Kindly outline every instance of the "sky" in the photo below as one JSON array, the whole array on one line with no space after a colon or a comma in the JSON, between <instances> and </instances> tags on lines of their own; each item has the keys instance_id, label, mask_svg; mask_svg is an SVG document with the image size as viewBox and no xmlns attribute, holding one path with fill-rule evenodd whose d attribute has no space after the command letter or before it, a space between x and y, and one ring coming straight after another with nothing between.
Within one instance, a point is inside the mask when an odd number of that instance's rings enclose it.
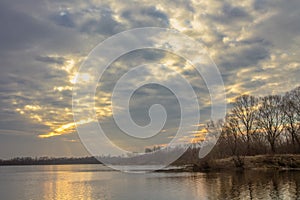
<instances>
[{"instance_id":1,"label":"sky","mask_svg":"<svg viewBox=\"0 0 300 200\"><path fill-rule=\"evenodd\" d=\"M77 73L83 62L97 45L115 34L135 28L156 27L174 29L192 38L204 47L210 57L217 66L223 79L228 105L236 97L242 94L261 96L271 94L281 94L299 86L300 68L300 0L246 0L242 1L226 0L181 0L157 1L141 0L137 1L95 0L82 1L78 0L1 0L0 5L0 109L0 158L9 158L19 156L85 156L89 154L81 142L75 128L72 109L72 90L77 80L84 81L94 78L92 74L87 73L78 78ZM155 103L159 103L165 107L168 117L160 136L151 138L147 141L125 137L113 121L111 105L112 91L117 80L127 71L142 63L151 63L153 70L146 71L149 76L155 76L157 80L170 81L168 72L158 73L155 63L166 63L167 67L183 75L192 85L199 101L199 105L205 120L209 119L210 105L209 94L204 81L194 68L182 57L165 51L148 49L134 51L120 57L111 64L99 81L96 92L95 107L97 119L107 133L107 137L123 148L129 151L142 151L146 146L163 145L169 142L174 135L180 122L180 113L179 104L171 91L164 87L154 84L147 85L136 90L130 101L131 118L138 124L145 127L149 122L148 109ZM83 119L76 124L85 125L90 123L89 119Z\"/></svg>"}]
</instances>

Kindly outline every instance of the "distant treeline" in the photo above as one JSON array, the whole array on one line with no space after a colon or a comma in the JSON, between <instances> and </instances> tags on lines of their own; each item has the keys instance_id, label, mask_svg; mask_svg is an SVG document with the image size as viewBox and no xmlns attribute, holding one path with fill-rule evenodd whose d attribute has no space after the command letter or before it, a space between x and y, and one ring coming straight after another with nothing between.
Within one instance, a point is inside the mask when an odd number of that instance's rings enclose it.
<instances>
[{"instance_id":1,"label":"distant treeline","mask_svg":"<svg viewBox=\"0 0 300 200\"><path fill-rule=\"evenodd\" d=\"M26 157L19 157L15 158L7 160L0 160L0 165L51 165L70 164L98 164L100 163L96 158L92 157L72 158L64 158L66 157L60 158L42 157L38 158Z\"/></svg>"}]
</instances>

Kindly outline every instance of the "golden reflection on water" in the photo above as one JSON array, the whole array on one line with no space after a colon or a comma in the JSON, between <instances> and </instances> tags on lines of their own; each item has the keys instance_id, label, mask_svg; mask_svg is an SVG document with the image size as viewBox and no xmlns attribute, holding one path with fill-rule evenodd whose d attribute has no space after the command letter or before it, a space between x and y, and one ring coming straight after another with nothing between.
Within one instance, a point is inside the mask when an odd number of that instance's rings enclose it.
<instances>
[{"instance_id":1,"label":"golden reflection on water","mask_svg":"<svg viewBox=\"0 0 300 200\"><path fill-rule=\"evenodd\" d=\"M88 200L92 199L92 189L89 183L92 179L92 173L84 172L78 172L76 173L72 172L72 166L64 165L66 166L59 166L61 171L57 172L57 166L46 166L47 170L51 171L54 173L49 173L47 178L48 180L44 182L43 189L44 196L43 199L48 200L52 200L57 199L61 200L84 199Z\"/></svg>"},{"instance_id":2,"label":"golden reflection on water","mask_svg":"<svg viewBox=\"0 0 300 200\"><path fill-rule=\"evenodd\" d=\"M171 199L231 199L235 200L242 199L300 199L300 171L281 171L275 170L261 171L225 172L193 173L161 173L131 174L109 171L101 165L62 165L58 166L28 166L0 167L0 189L1 199L16 199L75 200L80 199L119 200L150 199L168 200Z\"/></svg>"},{"instance_id":3,"label":"golden reflection on water","mask_svg":"<svg viewBox=\"0 0 300 200\"><path fill-rule=\"evenodd\" d=\"M167 174L148 174L134 176L122 173L100 172L87 170L79 171L80 167L76 166L74 172L74 166L47 166L44 170L48 172L43 183L43 199L49 200L56 199L111 199L118 199L140 193L141 195L145 194L147 199L157 196L167 198L171 193L177 193L176 196L185 199L192 199L196 198L203 199L296 199L300 194L300 173L283 172L275 171L267 171L265 172L259 171L208 173Z\"/></svg>"}]
</instances>

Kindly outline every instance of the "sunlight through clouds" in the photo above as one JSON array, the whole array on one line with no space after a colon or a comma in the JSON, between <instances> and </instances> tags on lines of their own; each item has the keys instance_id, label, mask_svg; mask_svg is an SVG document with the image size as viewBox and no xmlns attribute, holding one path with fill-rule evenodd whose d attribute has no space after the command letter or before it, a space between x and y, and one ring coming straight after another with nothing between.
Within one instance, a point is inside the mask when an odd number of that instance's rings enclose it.
<instances>
[{"instance_id":1,"label":"sunlight through clouds","mask_svg":"<svg viewBox=\"0 0 300 200\"><path fill-rule=\"evenodd\" d=\"M90 1L44 1L34 2L25 0L21 1L4 1L1 5L0 10L6 17L0 19L2 26L0 35L1 45L0 49L1 69L0 80L1 126L1 133L9 132L10 137L23 131L29 139L28 146L33 144L37 137L42 139L49 138L56 142L66 138L71 141L76 139L75 129L72 110L72 92L74 84L78 81L82 87L90 87L90 83L98 79L97 75L88 71L77 76L79 68L92 49L97 45L114 34L131 29L151 26L175 29L198 41L203 46L220 70L226 87L227 103L232 102L238 95L245 94L260 96L268 94L282 94L299 85L300 67L300 30L299 25L300 17L299 10L300 4L298 0L283 1L263 0L248 0L242 1L226 0L222 1L216 0L209 1L203 0L150 1L142 0L137 3L116 0ZM201 108L203 119L209 116L210 99L205 84L195 71L192 65L180 58L168 53L147 51L125 59L121 62L114 62L97 89L94 101L82 106L82 112L93 106L98 121L105 123L112 117L111 100L111 90L116 79L123 73L147 60L155 60L190 80L197 93ZM139 103L147 97L160 94L148 87L132 109L140 115L143 106L149 102ZM162 80L171 79L175 73L163 73L153 68L151 74ZM78 124L87 124L93 120L85 119ZM167 137L171 137L171 127L168 127ZM142 120L147 123L147 117L136 117ZM178 48L185 46L178 41ZM169 106L175 108L175 103L171 102ZM178 118L177 114L173 113L171 117ZM62 151L57 150L57 155Z\"/></svg>"},{"instance_id":2,"label":"sunlight through clouds","mask_svg":"<svg viewBox=\"0 0 300 200\"><path fill-rule=\"evenodd\" d=\"M70 132L74 132L75 128L76 128L76 124L82 125L87 124L93 121L93 119L88 119L86 120L82 120L75 123L76 122L65 124L63 125L58 128L57 128L53 131L49 133L40 135L37 137L42 138L47 138L51 137L58 136L66 134L69 134Z\"/></svg>"}]
</instances>

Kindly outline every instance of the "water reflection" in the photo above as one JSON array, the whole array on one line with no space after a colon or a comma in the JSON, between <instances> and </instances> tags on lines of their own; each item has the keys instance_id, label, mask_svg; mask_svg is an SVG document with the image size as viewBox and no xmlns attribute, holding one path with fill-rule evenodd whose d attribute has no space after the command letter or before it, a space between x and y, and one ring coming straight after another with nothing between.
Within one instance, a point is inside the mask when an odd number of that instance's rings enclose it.
<instances>
[{"instance_id":1,"label":"water reflection","mask_svg":"<svg viewBox=\"0 0 300 200\"><path fill-rule=\"evenodd\" d=\"M74 199L75 197L78 199L85 199L89 200L92 199L92 195L91 186L89 183L92 179L92 173L73 173L71 164L68 166L63 166L59 166L60 170L64 170L59 172L57 166L46 166L46 169L51 171L58 172L56 173L51 173L47 174L48 180L43 182L43 199L49 200L56 199Z\"/></svg>"},{"instance_id":2,"label":"water reflection","mask_svg":"<svg viewBox=\"0 0 300 200\"><path fill-rule=\"evenodd\" d=\"M177 175L165 177L166 176L158 177L163 183L163 185L172 185L172 189L180 193L185 193L189 195L186 196L190 199L300 199L300 172L296 171L272 171L256 171L234 172L210 173L204 173ZM180 194L176 197L184 197Z\"/></svg>"},{"instance_id":3,"label":"water reflection","mask_svg":"<svg viewBox=\"0 0 300 200\"><path fill-rule=\"evenodd\" d=\"M201 177L197 177L194 181L196 185L201 187L200 194L206 193L205 196L206 199L295 199L300 198L300 172L278 171L246 171L244 172L234 172L212 173L208 173Z\"/></svg>"},{"instance_id":4,"label":"water reflection","mask_svg":"<svg viewBox=\"0 0 300 200\"><path fill-rule=\"evenodd\" d=\"M205 178L206 186L206 191L210 191L208 194L209 199L295 199L300 198L300 172L278 171L245 171L247 172L223 173L208 173Z\"/></svg>"},{"instance_id":5,"label":"water reflection","mask_svg":"<svg viewBox=\"0 0 300 200\"><path fill-rule=\"evenodd\" d=\"M0 189L1 199L74 199L126 200L145 199L226 199L300 199L300 171L257 171L235 172L209 173L160 173L138 174L126 174L108 170L102 166L96 165L67 165L65 166L35 166L13 167L0 167Z\"/></svg>"}]
</instances>

